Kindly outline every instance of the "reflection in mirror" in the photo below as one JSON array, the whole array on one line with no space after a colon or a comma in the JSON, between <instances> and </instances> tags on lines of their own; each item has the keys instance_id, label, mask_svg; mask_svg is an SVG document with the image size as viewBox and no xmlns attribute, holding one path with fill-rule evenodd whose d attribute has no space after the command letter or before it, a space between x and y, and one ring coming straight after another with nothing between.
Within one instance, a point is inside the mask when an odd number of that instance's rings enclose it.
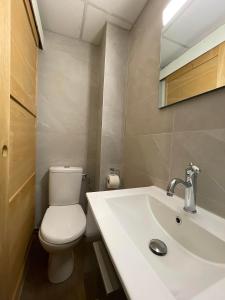
<instances>
[{"instance_id":1,"label":"reflection in mirror","mask_svg":"<svg viewBox=\"0 0 225 300\"><path fill-rule=\"evenodd\" d=\"M163 24L161 39L160 68L160 82L159 105L160 108L195 96L215 89L225 85L225 0L171 0L164 10L162 18Z\"/></svg>"}]
</instances>

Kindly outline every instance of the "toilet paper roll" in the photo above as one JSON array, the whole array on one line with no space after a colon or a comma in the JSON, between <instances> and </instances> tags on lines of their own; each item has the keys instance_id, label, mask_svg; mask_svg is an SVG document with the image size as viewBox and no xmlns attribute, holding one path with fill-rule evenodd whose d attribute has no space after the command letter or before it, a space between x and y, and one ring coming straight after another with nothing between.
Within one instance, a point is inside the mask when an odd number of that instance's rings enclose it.
<instances>
[{"instance_id":1,"label":"toilet paper roll","mask_svg":"<svg viewBox=\"0 0 225 300\"><path fill-rule=\"evenodd\" d=\"M106 184L108 189L118 189L120 186L120 179L118 175L116 174L111 174L107 176Z\"/></svg>"}]
</instances>

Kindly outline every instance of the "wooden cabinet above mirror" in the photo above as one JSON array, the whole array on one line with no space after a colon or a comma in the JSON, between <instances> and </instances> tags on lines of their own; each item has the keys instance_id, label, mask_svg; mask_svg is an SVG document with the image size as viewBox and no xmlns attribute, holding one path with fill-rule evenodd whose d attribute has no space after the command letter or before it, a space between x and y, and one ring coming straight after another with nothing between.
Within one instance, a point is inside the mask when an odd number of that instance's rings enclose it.
<instances>
[{"instance_id":1,"label":"wooden cabinet above mirror","mask_svg":"<svg viewBox=\"0 0 225 300\"><path fill-rule=\"evenodd\" d=\"M164 79L165 81L165 102L169 105L201 94L216 89L225 85L225 42L224 42L186 65L174 72Z\"/></svg>"},{"instance_id":2,"label":"wooden cabinet above mirror","mask_svg":"<svg viewBox=\"0 0 225 300\"><path fill-rule=\"evenodd\" d=\"M170 0L163 12L163 25L161 37L160 72L160 84L159 107L160 108L173 104L216 89L225 86L225 1L220 1L216 7L214 1L196 0L186 0L181 8L173 14L167 15L168 7L172 4L174 0Z\"/></svg>"}]
</instances>

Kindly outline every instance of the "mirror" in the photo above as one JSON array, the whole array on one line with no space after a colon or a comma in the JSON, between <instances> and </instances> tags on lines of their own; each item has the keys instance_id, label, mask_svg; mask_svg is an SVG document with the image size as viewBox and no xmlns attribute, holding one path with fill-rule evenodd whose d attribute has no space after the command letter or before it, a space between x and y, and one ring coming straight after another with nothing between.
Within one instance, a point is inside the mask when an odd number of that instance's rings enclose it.
<instances>
[{"instance_id":1,"label":"mirror","mask_svg":"<svg viewBox=\"0 0 225 300\"><path fill-rule=\"evenodd\" d=\"M163 24L161 36L160 71L160 79L159 108L167 106L193 97L218 88L225 86L225 0L171 0L163 11Z\"/></svg>"}]
</instances>

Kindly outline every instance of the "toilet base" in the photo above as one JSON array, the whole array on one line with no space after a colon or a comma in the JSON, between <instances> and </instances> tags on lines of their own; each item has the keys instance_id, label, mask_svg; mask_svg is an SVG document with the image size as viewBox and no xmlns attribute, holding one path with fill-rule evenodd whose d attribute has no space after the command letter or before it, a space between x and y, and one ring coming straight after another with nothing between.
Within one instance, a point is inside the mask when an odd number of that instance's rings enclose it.
<instances>
[{"instance_id":1,"label":"toilet base","mask_svg":"<svg viewBox=\"0 0 225 300\"><path fill-rule=\"evenodd\" d=\"M59 283L64 281L68 279L71 275L73 271L74 265L74 254L73 249L69 249L61 252L51 253L49 254L48 267L48 277L50 282L53 283Z\"/></svg>"}]
</instances>

